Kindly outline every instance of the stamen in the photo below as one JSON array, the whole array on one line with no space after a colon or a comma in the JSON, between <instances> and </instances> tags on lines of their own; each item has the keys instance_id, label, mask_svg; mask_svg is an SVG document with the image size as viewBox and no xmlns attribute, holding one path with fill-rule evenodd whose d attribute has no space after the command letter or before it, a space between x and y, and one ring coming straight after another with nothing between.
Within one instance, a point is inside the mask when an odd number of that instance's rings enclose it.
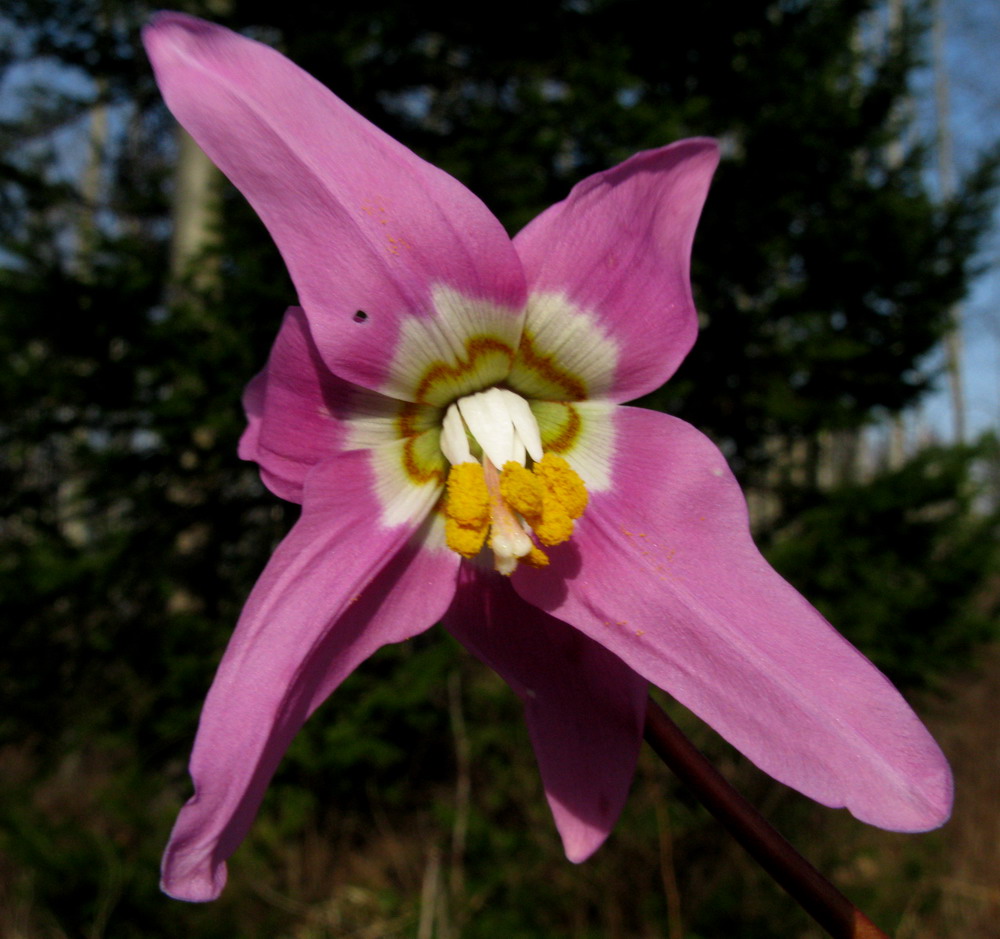
<instances>
[{"instance_id":1,"label":"stamen","mask_svg":"<svg viewBox=\"0 0 1000 939\"><path fill-rule=\"evenodd\" d=\"M454 402L447 409L442 424L440 439L441 451L450 464L456 465L473 461L469 446L466 428L457 406Z\"/></svg>"},{"instance_id":2,"label":"stamen","mask_svg":"<svg viewBox=\"0 0 1000 939\"><path fill-rule=\"evenodd\" d=\"M519 463L509 460L503 467L500 479L500 491L503 497L515 510L527 518L538 515L542 509L543 486L538 477Z\"/></svg>"},{"instance_id":3,"label":"stamen","mask_svg":"<svg viewBox=\"0 0 1000 939\"><path fill-rule=\"evenodd\" d=\"M580 517L586 509L589 499L586 488L581 478L569 465L565 459L552 453L547 453L533 468L534 473L541 479L544 486L566 511L570 518L575 519Z\"/></svg>"},{"instance_id":4,"label":"stamen","mask_svg":"<svg viewBox=\"0 0 1000 939\"><path fill-rule=\"evenodd\" d=\"M458 409L470 432L485 454L496 465L501 465L512 459L524 463L526 450L516 435L507 404L501 389L490 389L460 399L457 403Z\"/></svg>"},{"instance_id":5,"label":"stamen","mask_svg":"<svg viewBox=\"0 0 1000 939\"><path fill-rule=\"evenodd\" d=\"M542 444L537 422L526 399L507 389L492 388L462 398L448 409L445 420L446 425L453 408L457 408L466 428L495 466L502 466L511 459L524 464L528 455L534 461L542 458ZM442 443L443 452L449 456Z\"/></svg>"},{"instance_id":6,"label":"stamen","mask_svg":"<svg viewBox=\"0 0 1000 939\"><path fill-rule=\"evenodd\" d=\"M440 442L442 452L452 465L447 480L447 495L444 506L447 545L467 559L476 556L488 541L498 572L512 574L520 560L534 567L546 566L550 560L532 539L546 546L558 545L573 536L574 520L582 515L589 499L583 481L562 457L543 452L538 424L527 401L508 389L493 388L464 397L449 406L442 423ZM472 456L473 448L482 452L481 466Z\"/></svg>"},{"instance_id":7,"label":"stamen","mask_svg":"<svg viewBox=\"0 0 1000 939\"><path fill-rule=\"evenodd\" d=\"M562 457L547 453L531 470L512 462L505 464L501 481L501 491L506 499L525 519L540 542L549 547L570 539L574 529L574 519L582 515L588 501L588 495L582 480Z\"/></svg>"},{"instance_id":8,"label":"stamen","mask_svg":"<svg viewBox=\"0 0 1000 939\"><path fill-rule=\"evenodd\" d=\"M550 563L549 558L542 550L533 545L530 553L519 560L522 562L528 564L528 566L538 569L546 566Z\"/></svg>"},{"instance_id":9,"label":"stamen","mask_svg":"<svg viewBox=\"0 0 1000 939\"><path fill-rule=\"evenodd\" d=\"M537 421L526 400L513 392L506 389L495 389L503 398L506 405L507 413L515 431L515 435L533 461L541 460L543 452L540 432Z\"/></svg>"},{"instance_id":10,"label":"stamen","mask_svg":"<svg viewBox=\"0 0 1000 939\"><path fill-rule=\"evenodd\" d=\"M514 513L501 494L499 474L496 468L489 459L485 457L483 467L486 486L489 492L490 506L490 546L495 556L497 569L502 573L511 573L516 567L517 559L529 554L533 546L530 539Z\"/></svg>"},{"instance_id":11,"label":"stamen","mask_svg":"<svg viewBox=\"0 0 1000 939\"><path fill-rule=\"evenodd\" d=\"M446 543L450 548L466 558L471 558L477 555L483 547L490 525L490 496L485 482L483 469L478 463L466 462L451 467L447 481L447 493L444 510Z\"/></svg>"}]
</instances>

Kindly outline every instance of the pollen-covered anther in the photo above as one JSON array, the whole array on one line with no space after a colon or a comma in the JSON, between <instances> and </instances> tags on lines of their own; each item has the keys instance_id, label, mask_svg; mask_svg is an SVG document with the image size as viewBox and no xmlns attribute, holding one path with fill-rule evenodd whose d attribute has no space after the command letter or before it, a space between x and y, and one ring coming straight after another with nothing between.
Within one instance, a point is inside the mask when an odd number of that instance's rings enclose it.
<instances>
[{"instance_id":1,"label":"pollen-covered anther","mask_svg":"<svg viewBox=\"0 0 1000 939\"><path fill-rule=\"evenodd\" d=\"M442 455L451 463L443 511L446 518L446 540L449 547L468 559L476 556L486 544L493 553L494 568L502 574L511 574L521 561L533 567L544 567L550 560L541 546L557 545L571 538L575 521L585 510L589 498L582 480L562 457L543 452L539 426L527 401L508 389L494 387L459 399L447 407L442 423L440 442Z\"/></svg>"},{"instance_id":2,"label":"pollen-covered anther","mask_svg":"<svg viewBox=\"0 0 1000 939\"><path fill-rule=\"evenodd\" d=\"M549 558L543 551L536 546L532 545L530 552L519 560L523 563L526 563L529 567L538 568L546 567L550 563Z\"/></svg>"},{"instance_id":3,"label":"pollen-covered anther","mask_svg":"<svg viewBox=\"0 0 1000 939\"><path fill-rule=\"evenodd\" d=\"M545 453L543 457L533 468L534 474L542 480L545 490L553 496L572 519L580 518L585 510L589 500L587 491L582 479L569 465L565 459L552 453Z\"/></svg>"},{"instance_id":4,"label":"pollen-covered anther","mask_svg":"<svg viewBox=\"0 0 1000 939\"><path fill-rule=\"evenodd\" d=\"M500 484L503 497L525 520L541 543L550 546L562 543L571 537L574 529L574 520L582 515L588 501L588 495L583 481L562 457L547 452L530 470L512 461L505 464Z\"/></svg>"},{"instance_id":5,"label":"pollen-covered anther","mask_svg":"<svg viewBox=\"0 0 1000 939\"><path fill-rule=\"evenodd\" d=\"M483 468L479 463L467 462L452 466L447 477L447 494L444 505L446 542L449 548L466 558L471 558L478 554L483 546L490 528L490 496L486 483Z\"/></svg>"},{"instance_id":6,"label":"pollen-covered anther","mask_svg":"<svg viewBox=\"0 0 1000 939\"><path fill-rule=\"evenodd\" d=\"M541 480L522 464L512 460L505 463L500 476L500 492L506 502L524 517L537 516L542 510L543 488Z\"/></svg>"}]
</instances>

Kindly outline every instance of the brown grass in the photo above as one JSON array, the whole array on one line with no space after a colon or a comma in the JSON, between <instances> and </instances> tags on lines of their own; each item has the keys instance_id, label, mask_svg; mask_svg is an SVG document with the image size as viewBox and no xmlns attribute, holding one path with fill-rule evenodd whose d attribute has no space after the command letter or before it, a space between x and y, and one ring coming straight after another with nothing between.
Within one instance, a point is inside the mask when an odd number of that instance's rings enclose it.
<instances>
[{"instance_id":1,"label":"brown grass","mask_svg":"<svg viewBox=\"0 0 1000 939\"><path fill-rule=\"evenodd\" d=\"M882 832L816 806L750 773L729 755L718 762L764 810L791 808L791 839L895 939L994 939L1000 929L1000 645L982 652L976 670L956 679L921 711L953 764L957 795L954 817L942 831L914 836ZM506 899L470 886L475 872L462 867L469 794L467 782L435 793L424 811L389 819L374 806L371 818L308 828L289 839L278 825L270 835L265 817L232 866L232 880L223 902L246 928L262 917L279 926L266 934L284 939L324 939L328 937L458 939L475 918ZM647 754L622 825L593 860L578 868L562 861L540 798L541 791L522 734L514 740L525 770L506 780L519 813L514 824L543 846L531 868L498 854L493 861L515 878L536 878L544 867L549 896L560 899L560 910L536 910L538 922L554 924L552 935L682 939L712 904L721 882L735 878L745 884L741 909L746 917L774 915L777 891L710 822L698 822L689 801L674 790L669 774ZM11 746L0 752L0 787L30 793L29 814L62 821L101 845L102 873L90 918L68 932L35 897L35 872L13 864L0 843L0 938L5 939L108 939L119 934L118 907L140 879L153 881L156 862L144 847L151 833L128 825L114 810L124 772L104 755L71 754L43 779L27 751ZM155 827L172 814L179 794L170 792L146 805L146 820ZM471 792L472 810L482 812L491 800L480 779ZM785 933L776 922L774 935L822 936L807 925ZM450 822L435 814L430 803L454 808ZM456 709L453 730L458 741L464 737L464 720Z\"/></svg>"}]
</instances>

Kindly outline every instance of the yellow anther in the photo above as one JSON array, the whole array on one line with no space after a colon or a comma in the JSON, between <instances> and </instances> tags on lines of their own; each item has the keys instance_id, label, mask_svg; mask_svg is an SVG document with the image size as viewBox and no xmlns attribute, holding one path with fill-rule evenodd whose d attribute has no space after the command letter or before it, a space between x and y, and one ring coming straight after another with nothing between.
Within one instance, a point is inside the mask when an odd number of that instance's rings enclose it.
<instances>
[{"instance_id":1,"label":"yellow anther","mask_svg":"<svg viewBox=\"0 0 1000 939\"><path fill-rule=\"evenodd\" d=\"M533 545L529 554L521 558L520 561L527 564L531 567L536 568L541 568L549 565L549 558L542 550Z\"/></svg>"},{"instance_id":2,"label":"yellow anther","mask_svg":"<svg viewBox=\"0 0 1000 939\"><path fill-rule=\"evenodd\" d=\"M588 503L588 494L582 480L563 458L551 453L545 453L540 461L534 465L533 472L542 482L547 492L551 494L562 507L571 519L579 518L583 513Z\"/></svg>"},{"instance_id":3,"label":"yellow anther","mask_svg":"<svg viewBox=\"0 0 1000 939\"><path fill-rule=\"evenodd\" d=\"M482 466L474 462L466 462L451 467L447 479L447 496L445 514L450 518L463 525L481 525L487 523L489 516L489 495Z\"/></svg>"},{"instance_id":4,"label":"yellow anther","mask_svg":"<svg viewBox=\"0 0 1000 939\"><path fill-rule=\"evenodd\" d=\"M513 460L505 464L500 478L500 489L504 500L525 519L540 542L548 546L559 544L571 538L574 528L573 519L580 517L587 505L588 496L582 480L562 457L548 453L529 470Z\"/></svg>"},{"instance_id":5,"label":"yellow anther","mask_svg":"<svg viewBox=\"0 0 1000 939\"><path fill-rule=\"evenodd\" d=\"M450 517L445 519L445 534L448 547L462 556L468 558L473 558L478 554L484 545L489 525L478 528L463 526Z\"/></svg>"},{"instance_id":6,"label":"yellow anther","mask_svg":"<svg viewBox=\"0 0 1000 939\"><path fill-rule=\"evenodd\" d=\"M483 464L468 462L453 465L449 472L444 507L446 540L449 547L467 559L475 557L489 540L497 570L509 575L521 561L535 568L547 566L550 558L530 538L531 533L541 545L552 546L565 542L572 536L575 518L580 517L587 506L588 496L583 481L562 457L546 453L530 470L514 459L505 463L501 472L486 458Z\"/></svg>"},{"instance_id":7,"label":"yellow anther","mask_svg":"<svg viewBox=\"0 0 1000 939\"><path fill-rule=\"evenodd\" d=\"M468 462L451 466L447 481L447 495L444 506L446 542L450 548L465 557L470 558L479 553L485 541L490 526L489 495L482 466L477 463Z\"/></svg>"},{"instance_id":8,"label":"yellow anther","mask_svg":"<svg viewBox=\"0 0 1000 939\"><path fill-rule=\"evenodd\" d=\"M547 490L543 496L543 507L540 516L529 521L536 536L541 543L548 546L559 544L569 539L573 532L574 525L573 520L560 501Z\"/></svg>"},{"instance_id":9,"label":"yellow anther","mask_svg":"<svg viewBox=\"0 0 1000 939\"><path fill-rule=\"evenodd\" d=\"M516 511L526 518L536 515L541 512L543 488L541 482L532 472L516 461L509 461L504 464L500 478L500 492L506 502Z\"/></svg>"}]
</instances>

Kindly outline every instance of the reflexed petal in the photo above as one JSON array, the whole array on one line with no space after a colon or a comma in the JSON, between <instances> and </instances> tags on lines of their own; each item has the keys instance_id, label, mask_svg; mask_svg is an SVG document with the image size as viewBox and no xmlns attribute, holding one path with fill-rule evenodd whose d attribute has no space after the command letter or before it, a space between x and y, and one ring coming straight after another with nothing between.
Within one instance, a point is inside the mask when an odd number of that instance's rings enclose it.
<instances>
[{"instance_id":1,"label":"reflexed petal","mask_svg":"<svg viewBox=\"0 0 1000 939\"><path fill-rule=\"evenodd\" d=\"M641 744L646 703L646 681L609 652L574 629L520 600L504 577L463 564L456 599L443 621L446 628L482 661L498 672L521 698L547 796L569 860L582 862L602 844L617 820L626 799Z\"/></svg>"},{"instance_id":2,"label":"reflexed petal","mask_svg":"<svg viewBox=\"0 0 1000 939\"><path fill-rule=\"evenodd\" d=\"M239 456L260 464L263 481L276 495L289 501L301 502L304 479L315 465L333 456L341 447L345 430L337 416L348 406L353 386L334 376L320 359L302 310L294 307L287 311L265 369L249 383L243 399L249 425L240 441Z\"/></svg>"},{"instance_id":3,"label":"reflexed petal","mask_svg":"<svg viewBox=\"0 0 1000 939\"><path fill-rule=\"evenodd\" d=\"M267 378L266 368L251 379L243 393L242 402L247 421L247 425L239 441L238 453L241 458L250 461L258 461L256 456L259 446L259 440L265 405ZM282 494L282 479L277 479L273 487L268 479L264 482L275 493L289 501L301 502L301 480L298 486L298 499Z\"/></svg>"},{"instance_id":4,"label":"reflexed petal","mask_svg":"<svg viewBox=\"0 0 1000 939\"><path fill-rule=\"evenodd\" d=\"M945 759L931 737L893 686L764 561L750 540L743 497L721 454L706 438L685 423L661 414L630 408L618 409L614 490L593 498L570 543L550 549L551 565L543 570L517 570L512 582L522 597L579 628L703 718L768 774L829 806L845 806L859 819L888 829L918 832L942 824L951 809L951 778Z\"/></svg>"},{"instance_id":5,"label":"reflexed petal","mask_svg":"<svg viewBox=\"0 0 1000 939\"><path fill-rule=\"evenodd\" d=\"M243 397L249 424L240 442L240 457L260 463L262 479L274 493L290 501L301 502L303 482L313 466L342 451L369 450L380 467L387 453L398 469L392 484L396 493L406 488L405 474L401 476L402 450L416 446L412 439L425 435L433 438L428 445L417 449L436 452L436 433L441 420L438 408L407 404L352 384L334 376L320 358L302 310L292 307L287 313L265 369L251 381Z\"/></svg>"},{"instance_id":6,"label":"reflexed petal","mask_svg":"<svg viewBox=\"0 0 1000 939\"><path fill-rule=\"evenodd\" d=\"M435 288L447 288L484 302L476 309L477 332L495 333L513 347L517 346L524 300L523 274L508 236L486 207L454 178L422 160L357 114L315 80L275 51L222 28L181 14L163 13L144 32L145 43L167 105L216 164L243 191L274 237L289 269L323 358L337 375L361 385L412 401L413 388L392 381L388 369L403 321L431 317Z\"/></svg>"},{"instance_id":7,"label":"reflexed petal","mask_svg":"<svg viewBox=\"0 0 1000 939\"><path fill-rule=\"evenodd\" d=\"M304 515L276 551L249 598L206 701L191 762L195 794L179 815L164 859L162 888L176 898L198 901L214 899L225 885L225 864L250 827L268 783L287 746L306 718L359 663L383 645L402 641L426 629L441 616L453 596L458 556L446 550L428 550L414 533L421 519L391 530L378 529L374 521L378 508L370 494L371 479L364 454L346 454L318 468L307 482Z\"/></svg>"},{"instance_id":8,"label":"reflexed petal","mask_svg":"<svg viewBox=\"0 0 1000 939\"><path fill-rule=\"evenodd\" d=\"M633 399L660 386L672 375L694 342L697 326L689 275L691 248L696 226L718 158L717 144L707 139L692 139L636 155L616 167L589 177L573 188L568 198L545 211L514 238L531 294L526 330L541 353L552 353L565 343L581 361L575 368L591 397L605 396L617 401ZM579 338L567 339L567 323L580 322L571 312L582 312L591 323L592 338L581 353ZM618 344L618 356L591 354L590 345L611 340Z\"/></svg>"}]
</instances>

